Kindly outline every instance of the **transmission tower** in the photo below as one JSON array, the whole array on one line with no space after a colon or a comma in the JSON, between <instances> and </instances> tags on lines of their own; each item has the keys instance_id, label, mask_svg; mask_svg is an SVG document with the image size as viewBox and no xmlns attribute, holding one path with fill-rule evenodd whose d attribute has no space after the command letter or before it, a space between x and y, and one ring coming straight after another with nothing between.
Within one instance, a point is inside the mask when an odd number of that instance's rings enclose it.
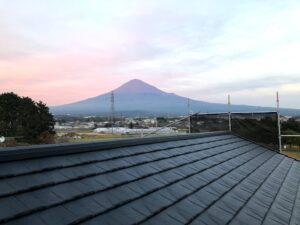
<instances>
[{"instance_id":1,"label":"transmission tower","mask_svg":"<svg viewBox=\"0 0 300 225\"><path fill-rule=\"evenodd\" d=\"M111 126L112 134L114 133L114 129L113 131L114 125L114 118L115 104L114 106L115 102L114 97L114 93L112 90L111 95Z\"/></svg>"},{"instance_id":2,"label":"transmission tower","mask_svg":"<svg viewBox=\"0 0 300 225\"><path fill-rule=\"evenodd\" d=\"M187 99L188 103L187 101L188 106L187 104L188 108L188 133L191 133L191 117L190 102L190 98Z\"/></svg>"}]
</instances>

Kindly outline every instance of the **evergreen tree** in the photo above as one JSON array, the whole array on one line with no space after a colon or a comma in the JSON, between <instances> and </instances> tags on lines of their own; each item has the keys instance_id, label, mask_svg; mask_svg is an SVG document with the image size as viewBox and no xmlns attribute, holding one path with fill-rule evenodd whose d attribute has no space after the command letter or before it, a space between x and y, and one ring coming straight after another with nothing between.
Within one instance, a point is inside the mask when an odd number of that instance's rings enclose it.
<instances>
[{"instance_id":1,"label":"evergreen tree","mask_svg":"<svg viewBox=\"0 0 300 225\"><path fill-rule=\"evenodd\" d=\"M24 141L28 143L47 143L51 141L49 139L53 138L55 134L54 127L55 122L53 116L49 111L49 109L44 103L40 102L36 102L28 97L20 97L13 93L5 93L0 95L0 136L15 137Z\"/></svg>"}]
</instances>

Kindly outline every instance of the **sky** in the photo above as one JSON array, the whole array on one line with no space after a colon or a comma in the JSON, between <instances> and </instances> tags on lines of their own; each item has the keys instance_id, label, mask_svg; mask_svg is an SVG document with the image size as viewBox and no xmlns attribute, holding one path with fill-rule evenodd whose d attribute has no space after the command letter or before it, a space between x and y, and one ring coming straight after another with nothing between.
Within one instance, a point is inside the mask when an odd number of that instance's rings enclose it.
<instances>
[{"instance_id":1,"label":"sky","mask_svg":"<svg viewBox=\"0 0 300 225\"><path fill-rule=\"evenodd\" d=\"M45 102L50 106L68 103L95 96L109 91L132 79L140 79L168 92L195 99L213 102L226 103L229 93L233 104L241 104L265 106L275 106L275 93L279 90L282 107L300 108L300 0L238 0L154 0L25 0L0 0L0 93L12 91L22 96L28 96Z\"/></svg>"}]
</instances>

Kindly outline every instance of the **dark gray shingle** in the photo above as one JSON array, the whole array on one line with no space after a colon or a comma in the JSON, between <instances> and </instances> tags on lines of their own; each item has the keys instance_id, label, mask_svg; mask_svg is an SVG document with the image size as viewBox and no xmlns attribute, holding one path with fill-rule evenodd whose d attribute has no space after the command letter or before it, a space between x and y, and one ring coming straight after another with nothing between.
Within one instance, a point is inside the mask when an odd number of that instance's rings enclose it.
<instances>
[{"instance_id":1,"label":"dark gray shingle","mask_svg":"<svg viewBox=\"0 0 300 225\"><path fill-rule=\"evenodd\" d=\"M55 147L68 149L62 154L50 147L49 152L43 149L45 156L27 148L23 156L21 152L12 157L6 152L0 162L0 224L37 224L41 225L80 224L299 224L300 196L300 162L287 157L228 133L214 133L210 134L146 140L122 141L118 149L115 142L101 144L75 145L72 153L72 145Z\"/></svg>"}]
</instances>

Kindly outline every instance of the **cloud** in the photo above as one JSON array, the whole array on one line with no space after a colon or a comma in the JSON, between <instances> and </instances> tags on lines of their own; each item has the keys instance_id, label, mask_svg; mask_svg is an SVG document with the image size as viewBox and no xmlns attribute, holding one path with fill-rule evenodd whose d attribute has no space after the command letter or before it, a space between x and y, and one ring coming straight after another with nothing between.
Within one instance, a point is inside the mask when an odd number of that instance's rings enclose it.
<instances>
[{"instance_id":1,"label":"cloud","mask_svg":"<svg viewBox=\"0 0 300 225\"><path fill-rule=\"evenodd\" d=\"M0 22L0 28L1 26L0 33L0 60L8 60L28 56L40 51L43 50L42 46L37 43L34 43L31 39L24 36L11 29L5 24L1 23L1 20Z\"/></svg>"},{"instance_id":2,"label":"cloud","mask_svg":"<svg viewBox=\"0 0 300 225\"><path fill-rule=\"evenodd\" d=\"M298 84L300 84L300 73L299 75L289 76L272 75L266 76L260 76L256 78L248 78L237 81L220 83L221 84L213 85L206 89L202 89L201 92L204 93L234 93L242 91L245 92L257 91L259 89L275 88L279 88L285 85Z\"/></svg>"},{"instance_id":3,"label":"cloud","mask_svg":"<svg viewBox=\"0 0 300 225\"><path fill-rule=\"evenodd\" d=\"M247 93L255 91L261 95L259 104L269 104L269 96L276 89L283 91L289 96L289 104L300 107L298 100L300 94L297 88L299 74L300 30L298 23L300 19L300 2L291 0L283 1L275 0L255 1L214 0L210 1L194 0L188 2L166 0L154 1L122 0L100 1L85 1L75 0L62 2L57 0L37 2L32 0L24 1L0 0L0 91L12 91L42 99L50 104L65 103L99 94L109 90L132 78L138 78L152 83L168 91L204 100L221 101L227 93L238 93L241 101L249 102Z\"/></svg>"},{"instance_id":4,"label":"cloud","mask_svg":"<svg viewBox=\"0 0 300 225\"><path fill-rule=\"evenodd\" d=\"M0 88L1 92L14 91L22 95L30 96L36 99L40 99L52 105L65 103L99 94L104 91L108 91L114 82L118 83L117 77L113 77L110 69L115 63L118 64L120 59L99 55L66 53L64 54L52 54L36 55L18 60L13 63L0 64Z\"/></svg>"}]
</instances>

